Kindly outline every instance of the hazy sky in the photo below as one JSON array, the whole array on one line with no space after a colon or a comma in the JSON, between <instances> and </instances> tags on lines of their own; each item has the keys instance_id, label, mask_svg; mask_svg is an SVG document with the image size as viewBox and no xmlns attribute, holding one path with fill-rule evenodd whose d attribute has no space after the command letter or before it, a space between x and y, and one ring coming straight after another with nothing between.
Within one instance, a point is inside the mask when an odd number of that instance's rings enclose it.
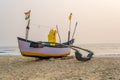
<instances>
[{"instance_id":1,"label":"hazy sky","mask_svg":"<svg viewBox=\"0 0 120 80\"><path fill-rule=\"evenodd\" d=\"M68 17L71 12L72 12L73 16L72 17L72 26L71 34L73 31L73 29L76 21L78 21L77 31L76 32L75 37L76 41L74 41L78 44L95 43L120 43L120 0L1 0L0 5L0 46L5 45L17 45L17 36L22 37L26 36L25 35L25 28L27 23L24 18L25 18L24 12L27 11L31 9L31 26L29 37L29 39L36 40L46 40L47 38L47 34L49 30L50 27L55 27L55 25L58 25L59 26L60 34L63 42L67 40L67 34L69 26L69 22Z\"/></svg>"}]
</instances>

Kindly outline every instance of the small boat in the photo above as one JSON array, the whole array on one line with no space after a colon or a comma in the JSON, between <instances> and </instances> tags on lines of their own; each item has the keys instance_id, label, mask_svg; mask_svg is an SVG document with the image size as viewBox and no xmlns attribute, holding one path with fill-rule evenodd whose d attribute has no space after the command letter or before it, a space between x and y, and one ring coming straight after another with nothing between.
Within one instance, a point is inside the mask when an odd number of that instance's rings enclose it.
<instances>
[{"instance_id":1,"label":"small boat","mask_svg":"<svg viewBox=\"0 0 120 80\"><path fill-rule=\"evenodd\" d=\"M30 10L26 12L25 11L26 18L24 19L28 21L28 23L26 29L26 34L25 39L23 38L18 37L17 40L18 38L18 43L20 51L23 56L36 57L48 58L51 57L63 57L69 55L71 51L71 49L69 45L72 45L74 43L74 39L72 37L71 41L69 38L67 42L63 43L61 43L61 40L58 44L56 41L56 33L58 33L58 28L56 25L57 31L53 30L54 29L50 30L48 37L48 42L40 42L42 41L37 42L30 40L28 40L28 34L30 27L29 28L30 20L30 14L31 10ZM69 36L70 39L70 32L68 36ZM59 34L59 38L60 40L60 36Z\"/></svg>"},{"instance_id":2,"label":"small boat","mask_svg":"<svg viewBox=\"0 0 120 80\"><path fill-rule=\"evenodd\" d=\"M70 36L71 30L70 31L71 27L71 21L72 13L70 14L69 19L70 23L69 24L68 39L66 42L62 43L61 40L58 29L57 25L56 27L57 31L52 29L53 30L50 30L48 37L48 41L43 42L41 41L36 41L28 40L28 35L30 27L29 28L30 20L30 14L31 10L27 11L29 12L25 12L26 17L25 20L28 20L28 23L26 27L26 33L25 38L17 37L18 41L19 48L21 53L23 56L34 57L46 58L57 57L63 57L67 56L71 53L71 49L73 49L75 52L76 59L80 61L87 61L91 59L94 54L93 52L87 49L86 49L79 47L73 45L74 41L74 36L76 29L77 25L77 21L74 28L74 32L73 33L72 38L70 38L71 34ZM82 54L78 51L81 50L85 51L89 53L87 56L88 57L82 57ZM59 41L60 42L56 42L56 33L58 33Z\"/></svg>"},{"instance_id":3,"label":"small boat","mask_svg":"<svg viewBox=\"0 0 120 80\"><path fill-rule=\"evenodd\" d=\"M62 44L56 43L55 42L56 46L52 46L48 45L51 43L47 42L34 42L30 40L28 40L18 37L18 43L20 51L23 56L36 57L48 58L51 57L63 57L69 55L71 51L71 48L68 46L63 46ZM71 45L73 43L72 41Z\"/></svg>"}]
</instances>

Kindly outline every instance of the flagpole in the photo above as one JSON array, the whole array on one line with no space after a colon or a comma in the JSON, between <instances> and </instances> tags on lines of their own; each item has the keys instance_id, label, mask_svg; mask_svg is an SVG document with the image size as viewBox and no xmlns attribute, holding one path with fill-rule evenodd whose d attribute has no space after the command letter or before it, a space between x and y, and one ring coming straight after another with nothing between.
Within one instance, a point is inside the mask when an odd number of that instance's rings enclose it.
<instances>
[{"instance_id":1,"label":"flagpole","mask_svg":"<svg viewBox=\"0 0 120 80\"><path fill-rule=\"evenodd\" d=\"M70 39L71 29L71 23L72 13L70 13L69 17L70 23L69 21L69 26L68 37L68 43Z\"/></svg>"},{"instance_id":2,"label":"flagpole","mask_svg":"<svg viewBox=\"0 0 120 80\"><path fill-rule=\"evenodd\" d=\"M29 18L28 23L26 27L26 34L25 39L28 40L29 31L30 27L29 28L30 23L30 19Z\"/></svg>"},{"instance_id":3,"label":"flagpole","mask_svg":"<svg viewBox=\"0 0 120 80\"><path fill-rule=\"evenodd\" d=\"M26 32L25 36L26 42L28 39L29 32L30 26L29 28L30 24L30 16L31 10L28 11L24 13L26 15L25 20L28 20L28 23L26 27Z\"/></svg>"}]
</instances>

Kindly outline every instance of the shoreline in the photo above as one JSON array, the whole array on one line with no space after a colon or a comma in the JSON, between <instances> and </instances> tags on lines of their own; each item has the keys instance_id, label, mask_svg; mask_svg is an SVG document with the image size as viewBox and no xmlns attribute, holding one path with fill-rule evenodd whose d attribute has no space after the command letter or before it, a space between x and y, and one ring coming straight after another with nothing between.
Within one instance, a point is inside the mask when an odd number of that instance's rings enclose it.
<instances>
[{"instance_id":1,"label":"shoreline","mask_svg":"<svg viewBox=\"0 0 120 80\"><path fill-rule=\"evenodd\" d=\"M93 57L120 57L120 53L94 53ZM1 54L0 55L1 56L22 56L21 53L17 54L7 53L8 54L3 53ZM67 55L70 56L75 56L74 53L69 54L71 55ZM83 56L85 56L84 54ZM25 57L24 55L23 57Z\"/></svg>"},{"instance_id":2,"label":"shoreline","mask_svg":"<svg viewBox=\"0 0 120 80\"><path fill-rule=\"evenodd\" d=\"M51 59L50 60L46 59L41 59L28 57L20 56L0 56L0 80L110 80L119 80L120 78L119 73L120 75L120 58L118 57L94 57L90 60L85 62L78 61L74 58L76 57L67 58L63 58Z\"/></svg>"}]
</instances>

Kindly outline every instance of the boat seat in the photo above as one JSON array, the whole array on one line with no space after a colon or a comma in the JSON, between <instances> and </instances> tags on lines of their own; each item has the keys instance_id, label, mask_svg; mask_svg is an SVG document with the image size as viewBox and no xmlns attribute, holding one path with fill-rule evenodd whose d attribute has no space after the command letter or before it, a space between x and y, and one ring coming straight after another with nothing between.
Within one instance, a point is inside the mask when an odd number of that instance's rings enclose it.
<instances>
[{"instance_id":1,"label":"boat seat","mask_svg":"<svg viewBox=\"0 0 120 80\"><path fill-rule=\"evenodd\" d=\"M30 47L37 48L43 48L44 46L45 45L41 43L43 42L31 42L30 45Z\"/></svg>"}]
</instances>

